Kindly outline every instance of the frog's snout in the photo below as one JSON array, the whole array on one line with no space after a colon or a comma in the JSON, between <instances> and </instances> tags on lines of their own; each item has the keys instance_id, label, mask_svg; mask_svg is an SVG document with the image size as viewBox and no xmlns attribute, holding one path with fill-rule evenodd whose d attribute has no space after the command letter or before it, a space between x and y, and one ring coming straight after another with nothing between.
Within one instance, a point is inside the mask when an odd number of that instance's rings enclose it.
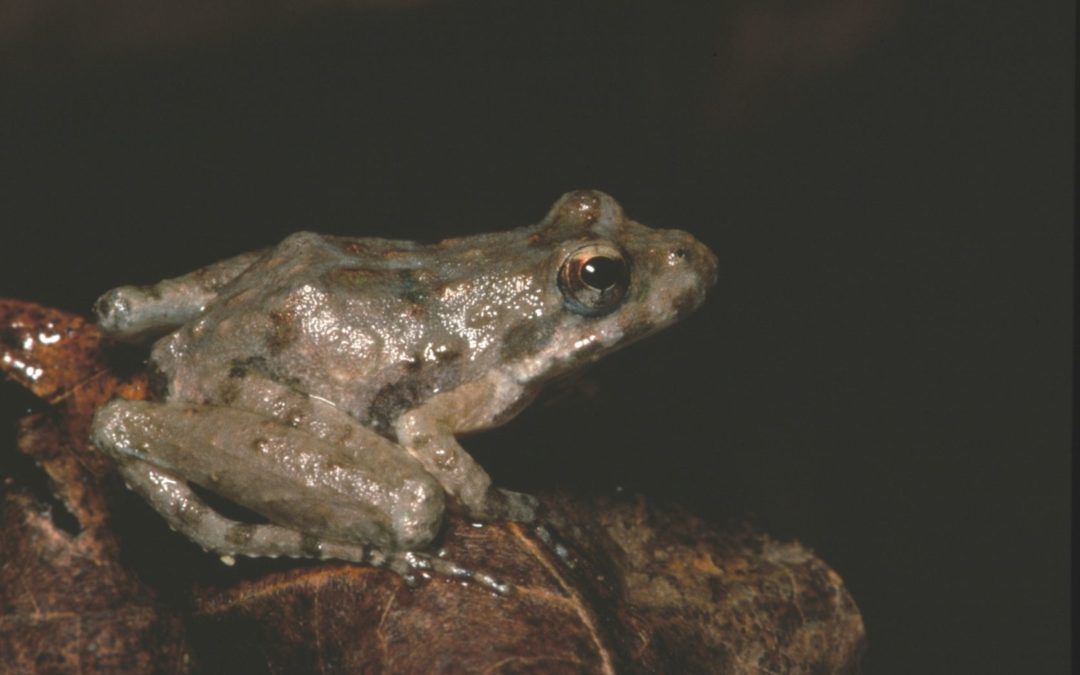
<instances>
[{"instance_id":1,"label":"frog's snout","mask_svg":"<svg viewBox=\"0 0 1080 675\"><path fill-rule=\"evenodd\" d=\"M718 260L714 253L704 244L688 233L680 231L668 231L666 271L663 275L666 279L666 304L673 310L673 316L668 320L677 320L691 313L703 304L707 290L717 282L718 274Z\"/></svg>"},{"instance_id":2,"label":"frog's snout","mask_svg":"<svg viewBox=\"0 0 1080 675\"><path fill-rule=\"evenodd\" d=\"M688 233L676 231L677 238L672 247L672 252L669 258L673 264L686 266L690 270L692 270L703 288L711 287L717 282L718 274L718 260L715 254L704 244Z\"/></svg>"}]
</instances>

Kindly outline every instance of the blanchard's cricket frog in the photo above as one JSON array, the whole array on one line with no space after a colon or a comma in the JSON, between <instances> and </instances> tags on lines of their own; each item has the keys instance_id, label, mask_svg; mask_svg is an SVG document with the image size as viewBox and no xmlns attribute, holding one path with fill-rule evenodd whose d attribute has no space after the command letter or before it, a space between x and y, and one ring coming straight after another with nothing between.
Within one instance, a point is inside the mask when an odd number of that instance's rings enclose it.
<instances>
[{"instance_id":1,"label":"blanchard's cricket frog","mask_svg":"<svg viewBox=\"0 0 1080 675\"><path fill-rule=\"evenodd\" d=\"M91 432L96 445L115 459L127 483L185 536L230 560L232 555L332 558L388 566L406 576L420 568L462 577L470 574L445 560L420 553L436 537L446 508L476 519L533 520L537 503L532 497L492 487L488 474L458 445L455 434L501 425L529 403L543 383L670 324L697 308L716 279L717 258L686 232L651 229L626 218L615 199L594 190L564 194L541 223L505 232L452 239L434 244L296 233L271 249L239 256L149 287L122 287L106 293L95 306L100 326L124 340L174 331L157 341L150 356L154 401L113 400L96 414ZM230 520L205 504L191 484L243 506L269 521L257 524ZM502 588L484 575L478 580Z\"/></svg>"}]
</instances>

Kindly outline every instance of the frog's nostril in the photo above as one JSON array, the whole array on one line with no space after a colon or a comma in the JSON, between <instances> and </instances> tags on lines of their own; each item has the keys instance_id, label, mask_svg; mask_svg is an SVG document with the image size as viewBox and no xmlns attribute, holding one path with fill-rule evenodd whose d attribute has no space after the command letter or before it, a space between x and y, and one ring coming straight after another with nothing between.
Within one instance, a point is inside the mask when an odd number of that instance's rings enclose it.
<instances>
[{"instance_id":1,"label":"frog's nostril","mask_svg":"<svg viewBox=\"0 0 1080 675\"><path fill-rule=\"evenodd\" d=\"M671 264L684 265L693 270L706 286L710 286L716 283L718 275L718 261L714 253L705 245L687 233L678 244L669 249L669 260Z\"/></svg>"}]
</instances>

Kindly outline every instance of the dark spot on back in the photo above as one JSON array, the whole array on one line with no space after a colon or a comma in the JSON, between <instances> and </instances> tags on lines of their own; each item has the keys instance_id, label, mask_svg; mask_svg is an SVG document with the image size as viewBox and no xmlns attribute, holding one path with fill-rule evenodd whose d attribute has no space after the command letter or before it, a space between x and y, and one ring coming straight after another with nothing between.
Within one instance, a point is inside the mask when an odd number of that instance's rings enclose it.
<instances>
[{"instance_id":1,"label":"dark spot on back","mask_svg":"<svg viewBox=\"0 0 1080 675\"><path fill-rule=\"evenodd\" d=\"M303 385L298 377L283 374L262 356L252 356L241 358L236 358L229 362L228 378L238 380L254 375L259 375L273 381L298 390Z\"/></svg>"},{"instance_id":2,"label":"dark spot on back","mask_svg":"<svg viewBox=\"0 0 1080 675\"><path fill-rule=\"evenodd\" d=\"M418 280L414 271L409 269L402 269L398 271L398 278L400 291L399 296L403 299L415 304L420 305L426 301L428 294L426 286Z\"/></svg>"},{"instance_id":3,"label":"dark spot on back","mask_svg":"<svg viewBox=\"0 0 1080 675\"><path fill-rule=\"evenodd\" d=\"M218 391L218 400L226 406L230 406L236 401L239 396L240 390L240 383L238 378L232 376L232 371L230 371L230 377L222 381Z\"/></svg>"},{"instance_id":4,"label":"dark spot on back","mask_svg":"<svg viewBox=\"0 0 1080 675\"><path fill-rule=\"evenodd\" d=\"M265 372L266 368L266 359L261 356L253 356L251 357L233 359L230 363L230 369L228 374L230 378L242 378L246 377L252 372Z\"/></svg>"},{"instance_id":5,"label":"dark spot on back","mask_svg":"<svg viewBox=\"0 0 1080 675\"><path fill-rule=\"evenodd\" d=\"M393 428L393 424L403 411L411 409L415 407L430 394L430 384L424 383L421 377L407 376L400 380L383 386L376 394L369 407L367 416L366 425L372 428L381 435L392 440L396 440L396 434Z\"/></svg>"},{"instance_id":6,"label":"dark spot on back","mask_svg":"<svg viewBox=\"0 0 1080 675\"><path fill-rule=\"evenodd\" d=\"M271 354L279 353L295 342L299 334L296 318L291 310L276 310L269 313L270 327L266 337L267 348Z\"/></svg>"}]
</instances>

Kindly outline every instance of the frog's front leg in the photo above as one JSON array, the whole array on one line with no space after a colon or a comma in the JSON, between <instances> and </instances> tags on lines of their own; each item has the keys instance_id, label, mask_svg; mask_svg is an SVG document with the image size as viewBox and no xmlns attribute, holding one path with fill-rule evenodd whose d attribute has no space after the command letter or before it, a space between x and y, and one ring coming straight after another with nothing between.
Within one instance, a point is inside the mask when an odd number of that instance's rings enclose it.
<instances>
[{"instance_id":1,"label":"frog's front leg","mask_svg":"<svg viewBox=\"0 0 1080 675\"><path fill-rule=\"evenodd\" d=\"M124 286L108 291L95 302L94 310L97 322L105 331L122 340L134 342L158 335L181 325L198 315L209 302L215 298L219 290L249 268L263 252L254 252L239 255L213 264L182 276L164 280L151 286Z\"/></svg>"},{"instance_id":2,"label":"frog's front leg","mask_svg":"<svg viewBox=\"0 0 1080 675\"><path fill-rule=\"evenodd\" d=\"M439 482L460 508L469 516L484 519L504 518L524 522L535 520L538 502L533 496L493 487L491 478L459 444L453 434L489 428L499 424L511 406L519 406L528 399L518 385L496 374L471 382L449 392L433 397L416 409L401 415L396 426L398 440Z\"/></svg>"}]
</instances>

